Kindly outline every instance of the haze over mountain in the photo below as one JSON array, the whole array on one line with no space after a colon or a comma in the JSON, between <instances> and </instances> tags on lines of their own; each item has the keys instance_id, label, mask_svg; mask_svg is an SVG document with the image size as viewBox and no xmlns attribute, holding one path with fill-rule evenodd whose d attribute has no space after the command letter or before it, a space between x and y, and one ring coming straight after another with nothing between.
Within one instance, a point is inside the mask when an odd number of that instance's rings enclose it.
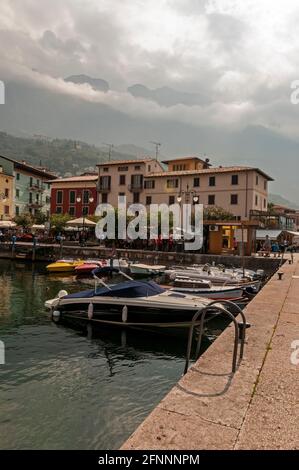
<instances>
[{"instance_id":1,"label":"haze over mountain","mask_svg":"<svg viewBox=\"0 0 299 470\"><path fill-rule=\"evenodd\" d=\"M73 75L65 78L65 82L70 82L76 84L86 84L90 85L93 89L94 90L99 91L108 92L109 88L109 85L107 81L100 78L92 78L86 75L82 74L78 75Z\"/></svg>"},{"instance_id":2,"label":"haze over mountain","mask_svg":"<svg viewBox=\"0 0 299 470\"><path fill-rule=\"evenodd\" d=\"M161 152L168 157L187 155L208 156L214 165L242 164L258 167L276 179L270 186L270 191L279 194L294 202L299 201L298 168L299 133L298 127L299 107L291 103L292 81L298 78L298 62L297 51L299 47L298 25L295 20L299 15L299 3L292 1L285 3L253 0L249 3L230 0L179 0L156 2L141 0L122 0L116 9L110 0L86 0L83 9L81 3L72 0L33 2L30 9L26 2L2 0L0 15L0 78L5 84L5 104L0 104L0 129L21 136L43 135L56 139L80 141L101 147L103 142L119 145L133 145L150 151L154 156L154 146L148 142L157 141L162 143Z\"/></svg>"},{"instance_id":3,"label":"haze over mountain","mask_svg":"<svg viewBox=\"0 0 299 470\"><path fill-rule=\"evenodd\" d=\"M128 87L128 92L135 97L144 98L155 102L162 106L169 107L181 104L188 106L194 106L206 103L208 102L207 98L197 93L189 93L176 90L167 86L155 89L151 89L141 84L136 84Z\"/></svg>"}]
</instances>

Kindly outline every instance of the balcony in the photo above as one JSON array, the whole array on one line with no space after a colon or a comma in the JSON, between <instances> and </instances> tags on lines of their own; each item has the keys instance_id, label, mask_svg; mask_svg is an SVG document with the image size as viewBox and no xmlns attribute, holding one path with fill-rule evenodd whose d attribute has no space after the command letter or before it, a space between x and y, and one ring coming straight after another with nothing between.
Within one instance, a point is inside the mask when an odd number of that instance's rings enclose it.
<instances>
[{"instance_id":1,"label":"balcony","mask_svg":"<svg viewBox=\"0 0 299 470\"><path fill-rule=\"evenodd\" d=\"M36 184L29 184L28 187L29 190L32 191L43 192L45 188L43 187L45 186L41 186Z\"/></svg>"},{"instance_id":2,"label":"balcony","mask_svg":"<svg viewBox=\"0 0 299 470\"><path fill-rule=\"evenodd\" d=\"M104 184L97 183L97 192L102 193L106 193L111 191L111 185L102 185Z\"/></svg>"},{"instance_id":3,"label":"balcony","mask_svg":"<svg viewBox=\"0 0 299 470\"><path fill-rule=\"evenodd\" d=\"M28 205L29 208L35 209L39 209L43 207L43 204L39 202L29 202Z\"/></svg>"},{"instance_id":4,"label":"balcony","mask_svg":"<svg viewBox=\"0 0 299 470\"><path fill-rule=\"evenodd\" d=\"M128 185L128 188L130 192L139 192L143 190L143 183L134 183L136 184L132 184Z\"/></svg>"}]
</instances>

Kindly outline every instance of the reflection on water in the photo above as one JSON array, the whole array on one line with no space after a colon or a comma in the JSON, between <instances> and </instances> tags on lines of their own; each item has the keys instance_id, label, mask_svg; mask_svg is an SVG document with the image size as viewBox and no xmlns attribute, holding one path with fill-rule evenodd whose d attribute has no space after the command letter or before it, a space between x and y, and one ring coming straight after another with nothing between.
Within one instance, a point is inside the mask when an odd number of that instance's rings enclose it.
<instances>
[{"instance_id":1,"label":"reflection on water","mask_svg":"<svg viewBox=\"0 0 299 470\"><path fill-rule=\"evenodd\" d=\"M153 408L180 377L183 369L186 340L134 330L123 331L119 329L95 331L89 327L85 333L53 324L43 306L45 300L53 297L62 288L72 291L78 290L78 282L72 277L47 276L42 265L23 264L0 260L0 340L4 341L6 348L6 364L0 368L0 449L117 449L122 443Z\"/></svg>"}]
</instances>

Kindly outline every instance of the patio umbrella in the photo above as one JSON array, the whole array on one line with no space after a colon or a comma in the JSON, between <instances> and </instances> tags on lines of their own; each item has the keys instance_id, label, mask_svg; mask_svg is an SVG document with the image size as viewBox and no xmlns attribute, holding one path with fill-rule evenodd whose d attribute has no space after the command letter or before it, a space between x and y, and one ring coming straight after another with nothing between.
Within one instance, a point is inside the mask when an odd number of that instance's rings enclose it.
<instances>
[{"instance_id":1,"label":"patio umbrella","mask_svg":"<svg viewBox=\"0 0 299 470\"><path fill-rule=\"evenodd\" d=\"M71 220L66 223L67 226L78 227L95 227L96 225L96 223L86 218L81 217L76 219Z\"/></svg>"},{"instance_id":2,"label":"patio umbrella","mask_svg":"<svg viewBox=\"0 0 299 470\"><path fill-rule=\"evenodd\" d=\"M11 221L0 221L0 228L12 228L16 227L16 223L15 223Z\"/></svg>"}]
</instances>

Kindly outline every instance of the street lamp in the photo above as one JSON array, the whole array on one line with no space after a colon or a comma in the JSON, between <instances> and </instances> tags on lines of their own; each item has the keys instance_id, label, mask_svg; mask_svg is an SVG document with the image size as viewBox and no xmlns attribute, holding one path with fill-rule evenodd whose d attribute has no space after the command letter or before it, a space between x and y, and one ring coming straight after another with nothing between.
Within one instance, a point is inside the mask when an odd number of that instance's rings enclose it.
<instances>
[{"instance_id":1,"label":"street lamp","mask_svg":"<svg viewBox=\"0 0 299 470\"><path fill-rule=\"evenodd\" d=\"M83 227L83 234L85 231L85 215L83 205L82 206L82 211ZM94 202L94 198L91 196L89 196L88 199L87 203L92 203ZM82 197L79 195L76 199L77 203L80 203L82 201ZM84 204L84 199L83 202Z\"/></svg>"}]
</instances>

